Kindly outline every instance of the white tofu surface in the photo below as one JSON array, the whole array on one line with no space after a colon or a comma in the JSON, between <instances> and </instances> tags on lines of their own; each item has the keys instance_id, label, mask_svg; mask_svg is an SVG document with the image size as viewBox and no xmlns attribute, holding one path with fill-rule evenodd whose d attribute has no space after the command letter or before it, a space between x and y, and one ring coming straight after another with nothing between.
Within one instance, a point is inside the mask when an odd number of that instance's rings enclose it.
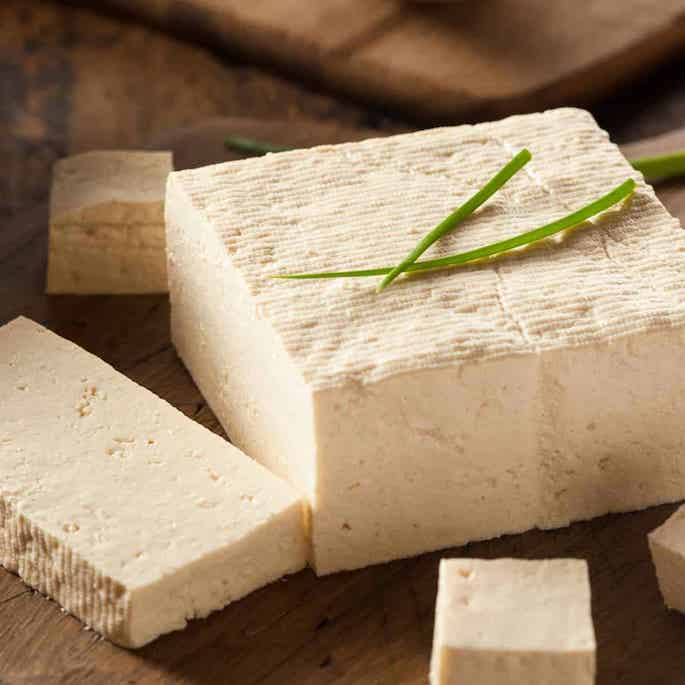
<instances>
[{"instance_id":1,"label":"white tofu surface","mask_svg":"<svg viewBox=\"0 0 685 685\"><path fill-rule=\"evenodd\" d=\"M406 135L284 153L175 173L169 179L166 211L173 340L181 357L232 439L250 454L307 493L312 510L313 564L321 574L537 527L549 528L611 512L636 509L685 497L685 445L680 408L685 395L685 245L682 229L586 111L561 109L484 124L435 129ZM277 274L383 266L397 263L429 229L478 189L524 145L534 159L472 217L430 249L425 258L471 249L546 224L600 197L629 177L639 182L634 198L589 225L487 264L400 279L379 296L376 278L288 282L269 278Z\"/></svg>"},{"instance_id":2,"label":"white tofu surface","mask_svg":"<svg viewBox=\"0 0 685 685\"><path fill-rule=\"evenodd\" d=\"M472 559L442 559L440 567L431 670L431 685L458 685L476 683L483 685L520 685L524 683L553 683L557 685L592 685L595 677L595 640L591 612L591 595L586 561L569 559L535 561L507 559L488 560Z\"/></svg>"},{"instance_id":3,"label":"white tofu surface","mask_svg":"<svg viewBox=\"0 0 685 685\"><path fill-rule=\"evenodd\" d=\"M164 195L167 176L172 170L172 154L168 152L134 151L92 151L60 160L54 165L50 207L50 233L47 282L47 293L102 294L158 293L167 292L166 262L164 232Z\"/></svg>"},{"instance_id":4,"label":"white tofu surface","mask_svg":"<svg viewBox=\"0 0 685 685\"><path fill-rule=\"evenodd\" d=\"M685 613L685 506L682 506L661 526L648 535L648 540L653 562L656 570L660 590L667 607Z\"/></svg>"},{"instance_id":5,"label":"white tofu surface","mask_svg":"<svg viewBox=\"0 0 685 685\"><path fill-rule=\"evenodd\" d=\"M18 318L0 329L0 563L108 638L123 646L138 647L164 633L185 627L187 619L202 617L262 586L304 566L306 553L302 499L288 486L218 436L188 418L99 359L26 318Z\"/></svg>"}]
</instances>

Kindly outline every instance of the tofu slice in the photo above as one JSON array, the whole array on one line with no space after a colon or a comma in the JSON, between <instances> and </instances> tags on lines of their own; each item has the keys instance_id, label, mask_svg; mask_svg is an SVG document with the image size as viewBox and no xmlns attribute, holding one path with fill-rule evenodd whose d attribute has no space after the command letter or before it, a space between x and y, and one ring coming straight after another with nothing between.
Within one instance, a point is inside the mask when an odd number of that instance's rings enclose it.
<instances>
[{"instance_id":1,"label":"tofu slice","mask_svg":"<svg viewBox=\"0 0 685 685\"><path fill-rule=\"evenodd\" d=\"M648 540L653 562L656 570L660 590L667 607L685 613L685 506L682 506L661 526L648 535Z\"/></svg>"},{"instance_id":2,"label":"tofu slice","mask_svg":"<svg viewBox=\"0 0 685 685\"><path fill-rule=\"evenodd\" d=\"M595 639L591 613L591 597L587 565L584 560L564 559L536 561L507 559L488 560L472 559L442 559L440 566L430 681L432 685L459 685L473 683L485 685L519 685L523 683L553 683L557 685L590 685L595 682Z\"/></svg>"},{"instance_id":3,"label":"tofu slice","mask_svg":"<svg viewBox=\"0 0 685 685\"><path fill-rule=\"evenodd\" d=\"M47 283L47 293L105 294L166 293L167 288L164 230L164 195L167 176L172 170L172 152L124 151L94 151L59 160L54 166L50 208L50 229Z\"/></svg>"},{"instance_id":4,"label":"tofu slice","mask_svg":"<svg viewBox=\"0 0 685 685\"><path fill-rule=\"evenodd\" d=\"M685 244L682 229L586 111L560 109L483 124L434 129L406 135L284 153L174 173L169 178L166 212L173 343L234 443L307 494L312 510L313 562L318 573L328 573L537 527L552 528L612 512L634 510L685 497L685 444L681 409L685 375ZM524 145L532 151L534 160L472 217L429 250L428 258L471 249L541 226L591 202L631 176L639 183L630 204L604 214L596 223L524 251L472 267L400 279L379 296L376 279L286 281L269 278L278 274L395 265L428 230L478 189Z\"/></svg>"},{"instance_id":5,"label":"tofu slice","mask_svg":"<svg viewBox=\"0 0 685 685\"><path fill-rule=\"evenodd\" d=\"M187 619L203 617L262 586L304 566L306 553L302 500L291 488L218 436L183 415L172 406L120 374L104 362L28 319L20 318L0 328L0 465L0 563L109 639L125 647L140 647L162 634L185 627Z\"/></svg>"}]
</instances>

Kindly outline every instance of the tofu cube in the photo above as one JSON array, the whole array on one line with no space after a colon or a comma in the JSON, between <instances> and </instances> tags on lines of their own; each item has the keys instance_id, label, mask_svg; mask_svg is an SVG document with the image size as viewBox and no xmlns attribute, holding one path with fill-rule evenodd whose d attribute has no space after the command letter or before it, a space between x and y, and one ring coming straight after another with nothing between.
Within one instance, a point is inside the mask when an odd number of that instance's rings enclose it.
<instances>
[{"instance_id":1,"label":"tofu cube","mask_svg":"<svg viewBox=\"0 0 685 685\"><path fill-rule=\"evenodd\" d=\"M648 540L653 562L656 570L659 587L667 607L685 613L685 506L682 506L661 526L648 535Z\"/></svg>"},{"instance_id":2,"label":"tofu cube","mask_svg":"<svg viewBox=\"0 0 685 685\"><path fill-rule=\"evenodd\" d=\"M430 681L432 685L511 685L553 683L557 685L590 685L595 682L595 639L591 613L591 597L587 566L583 560L564 559L536 561L505 559L490 560L468 559L442 559L440 567Z\"/></svg>"},{"instance_id":3,"label":"tofu cube","mask_svg":"<svg viewBox=\"0 0 685 685\"><path fill-rule=\"evenodd\" d=\"M184 628L188 619L203 617L254 590L304 566L307 552L303 499L286 484L222 439L84 350L27 319L20 318L0 328L0 464L0 563L110 640L125 647L140 647L166 632Z\"/></svg>"},{"instance_id":4,"label":"tofu cube","mask_svg":"<svg viewBox=\"0 0 685 685\"><path fill-rule=\"evenodd\" d=\"M233 441L306 494L311 506L313 565L320 575L533 528L552 528L612 512L634 510L685 497L685 443L681 409L685 393L685 245L682 229L586 111L560 109L483 124L436 129L381 139L289 152L173 173L168 183L166 217L173 342L183 361ZM474 215L430 249L425 259L471 249L539 227L582 207L632 176L638 185L634 198L582 227L517 253L468 267L402 278L378 295L378 278L292 281L273 279L272 275L396 265L430 229L475 192L523 146L531 149L534 159Z\"/></svg>"},{"instance_id":5,"label":"tofu cube","mask_svg":"<svg viewBox=\"0 0 685 685\"><path fill-rule=\"evenodd\" d=\"M172 156L170 152L124 151L94 151L59 160L54 166L50 208L50 229L47 283L47 292L51 294L126 294L167 292L166 262L164 232L164 195L167 176L172 170Z\"/></svg>"}]
</instances>

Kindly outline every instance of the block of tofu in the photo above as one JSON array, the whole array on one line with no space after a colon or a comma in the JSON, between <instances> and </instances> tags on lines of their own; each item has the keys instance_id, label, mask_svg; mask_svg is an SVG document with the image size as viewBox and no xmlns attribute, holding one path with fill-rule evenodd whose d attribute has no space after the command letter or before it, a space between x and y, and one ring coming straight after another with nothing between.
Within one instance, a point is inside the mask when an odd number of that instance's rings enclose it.
<instances>
[{"instance_id":1,"label":"block of tofu","mask_svg":"<svg viewBox=\"0 0 685 685\"><path fill-rule=\"evenodd\" d=\"M685 613L685 505L676 511L664 524L649 534L648 541L661 592L667 607Z\"/></svg>"},{"instance_id":2,"label":"block of tofu","mask_svg":"<svg viewBox=\"0 0 685 685\"><path fill-rule=\"evenodd\" d=\"M431 667L431 685L519 685L523 684L590 685L595 682L595 639L591 611L591 595L586 561L566 559L536 561L507 559L488 560L470 559L442 559L440 566Z\"/></svg>"},{"instance_id":3,"label":"block of tofu","mask_svg":"<svg viewBox=\"0 0 685 685\"><path fill-rule=\"evenodd\" d=\"M305 491L312 506L313 563L320 574L539 527L551 528L611 512L632 510L685 497L685 437L681 409L685 400L685 255L683 230L586 111L561 109L477 125L437 129L383 139L283 153L171 174L167 194L167 236L173 338L176 348L231 438L252 456ZM400 279L380 295L375 290L379 279L288 281L269 278L277 274L371 267L397 263L428 230L479 188L524 145L531 149L534 159L470 219L431 248L425 259L473 248L538 227L596 199L631 176L639 182L634 198L590 224L533 248L480 265Z\"/></svg>"},{"instance_id":4,"label":"block of tofu","mask_svg":"<svg viewBox=\"0 0 685 685\"><path fill-rule=\"evenodd\" d=\"M167 632L183 628L188 619L205 616L256 589L304 566L307 548L303 523L304 502L291 488L220 437L191 420L152 393L123 376L101 360L28 319L20 318L0 328L0 465L0 563L112 641L127 647L138 647Z\"/></svg>"},{"instance_id":5,"label":"block of tofu","mask_svg":"<svg viewBox=\"0 0 685 685\"><path fill-rule=\"evenodd\" d=\"M94 151L59 160L54 167L50 206L50 227L47 284L47 292L53 294L126 294L167 292L166 262L164 238L164 195L167 176L172 170L172 154L168 152L130 151Z\"/></svg>"}]
</instances>

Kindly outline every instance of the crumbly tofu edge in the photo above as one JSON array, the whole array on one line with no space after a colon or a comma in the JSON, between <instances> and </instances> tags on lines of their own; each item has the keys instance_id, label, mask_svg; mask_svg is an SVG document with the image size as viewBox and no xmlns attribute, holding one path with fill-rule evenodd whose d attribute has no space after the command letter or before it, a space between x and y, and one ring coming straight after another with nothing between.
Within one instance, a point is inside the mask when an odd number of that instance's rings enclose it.
<instances>
[{"instance_id":1,"label":"crumbly tofu edge","mask_svg":"<svg viewBox=\"0 0 685 685\"><path fill-rule=\"evenodd\" d=\"M90 224L74 224L53 222L50 228L46 292L51 295L70 294L88 295L105 294L163 294L168 292L164 235L163 208L161 203L155 208L159 214L159 220L152 223L105 224L97 221Z\"/></svg>"},{"instance_id":2,"label":"crumbly tofu edge","mask_svg":"<svg viewBox=\"0 0 685 685\"><path fill-rule=\"evenodd\" d=\"M685 547L685 527L682 522L685 515L685 506L682 506L661 526L647 535L648 544L660 591L667 608L685 613L685 557L681 549L676 549L672 542L673 535L682 532L682 543Z\"/></svg>"},{"instance_id":3,"label":"crumbly tofu edge","mask_svg":"<svg viewBox=\"0 0 685 685\"><path fill-rule=\"evenodd\" d=\"M166 633L185 628L189 620L205 617L267 584L304 569L307 552L303 521L304 511L302 502L296 502L279 515L279 523L260 526L235 544L199 560L152 584L135 588L127 588L115 579L100 572L62 541L35 526L0 496L1 566L16 574L28 585L54 601L86 625L117 645L129 648L140 648ZM281 537L291 537L296 529L301 531L293 554L302 561L283 571L281 559L269 554ZM261 568L267 582L255 587L235 571L245 565L246 560L250 563L267 563ZM185 609L179 614L177 597L184 597Z\"/></svg>"},{"instance_id":4,"label":"crumbly tofu edge","mask_svg":"<svg viewBox=\"0 0 685 685\"><path fill-rule=\"evenodd\" d=\"M492 647L479 647L477 641L470 645L450 644L447 625L450 619L447 605L452 594L453 574L458 572L467 582L478 573L487 572L488 565L501 563L544 564L550 560L527 561L508 559L483 560L471 559L442 559L439 567L438 590L436 602L435 621L429 678L431 685L446 685L455 681L474 682L477 673L489 683L488 677L497 672L499 678L504 669L514 669L506 674L511 681L524 682L526 677L532 677L535 682L545 682L550 673L555 673L555 682L571 685L591 685L594 681L596 666L596 643L590 610L590 589L587 563L581 560L552 559L551 564L575 563L576 573L583 567L584 582L580 589L587 597L587 625L583 627L587 635L572 648L562 651L558 649L512 649L504 645L501 650ZM477 601L477 596L462 600L467 604ZM525 606L520 609L525 614Z\"/></svg>"},{"instance_id":5,"label":"crumbly tofu edge","mask_svg":"<svg viewBox=\"0 0 685 685\"><path fill-rule=\"evenodd\" d=\"M3 327L10 356L27 334L41 340L28 363L48 367L50 346L56 345L55 369L78 370L80 361L107 383L120 383L117 398L132 390L135 400L150 407L150 416L160 417L162 428L177 425L193 446L198 442L211 451L218 472L222 458L229 462L227 474L233 467L271 494L261 507L266 515L256 520L251 513L235 520L241 525L219 542L210 536L197 548L190 539L181 535L183 562L179 563L177 555L152 557L148 566L143 557L151 549L160 550L158 528L148 526L143 536L150 543L127 557L120 555L112 545L104 554L70 535L83 534L84 524L66 523L52 515L53 506L42 506L40 500L24 499L20 478L15 489L10 473L8 490L0 493L0 564L112 641L125 647L140 647L164 633L184 627L189 619L202 617L285 575L296 572L305 567L309 547L306 532L306 512L302 496L210 431L192 421L162 399L125 377L100 359L28 319L20 317ZM44 446L31 443L26 451L21 443L21 435L2 434L0 445L16 454L31 450L34 473L45 452ZM106 516L98 521L114 519L114 542L128 540L127 528L121 524L127 517ZM219 474L206 473L200 464L190 469L213 483L219 480ZM22 365L11 357L4 360L21 374ZM53 417L59 423L62 401L59 397ZM29 435L40 435L40 427L28 423ZM162 538L162 548L174 542L174 533ZM72 463L83 465L84 454L79 455L78 446ZM15 391L24 396L31 382L17 386ZM74 405L72 409L82 417L91 417L90 406L86 413ZM132 572L128 562L140 560L142 565ZM172 474L182 472L182 462L175 462ZM32 483L31 471L24 472L23 481ZM68 450L74 446L74 439L66 438ZM147 439L147 445L155 445L157 441ZM102 486L102 480L95 479L95 486ZM228 502L237 501L239 491Z\"/></svg>"},{"instance_id":6,"label":"crumbly tofu edge","mask_svg":"<svg viewBox=\"0 0 685 685\"><path fill-rule=\"evenodd\" d=\"M95 151L59 160L53 169L53 184L50 202L50 221L46 293L51 294L152 294L168 292L165 255L163 183L158 198L151 198L149 191L127 201L119 190L110 194L106 186L97 187L97 176L89 184L90 190L81 188L85 205L77 205L69 195L69 176L79 164L79 159L122 159L129 155L134 159L154 162L159 168L168 167L169 172L173 171L171 152Z\"/></svg>"}]
</instances>

